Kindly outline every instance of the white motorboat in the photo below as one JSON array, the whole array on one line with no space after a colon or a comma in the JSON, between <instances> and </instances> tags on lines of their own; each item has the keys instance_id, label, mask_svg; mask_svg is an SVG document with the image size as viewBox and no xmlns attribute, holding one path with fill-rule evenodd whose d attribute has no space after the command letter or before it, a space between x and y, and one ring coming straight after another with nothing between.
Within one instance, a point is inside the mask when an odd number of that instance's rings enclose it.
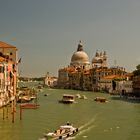
<instances>
[{"instance_id":1,"label":"white motorboat","mask_svg":"<svg viewBox=\"0 0 140 140\"><path fill-rule=\"evenodd\" d=\"M63 140L69 137L76 135L78 131L78 128L73 127L70 123L65 124L67 125L63 125L59 127L60 128L54 131L55 132L50 132L46 134L44 134L44 138L46 138L46 140Z\"/></svg>"}]
</instances>

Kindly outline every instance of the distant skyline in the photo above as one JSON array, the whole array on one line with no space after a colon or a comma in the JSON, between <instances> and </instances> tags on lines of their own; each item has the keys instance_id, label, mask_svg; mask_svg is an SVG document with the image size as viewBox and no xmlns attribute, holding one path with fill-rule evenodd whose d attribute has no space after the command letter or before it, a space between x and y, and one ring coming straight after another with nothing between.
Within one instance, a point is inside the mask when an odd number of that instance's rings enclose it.
<instances>
[{"instance_id":1,"label":"distant skyline","mask_svg":"<svg viewBox=\"0 0 140 140\"><path fill-rule=\"evenodd\" d=\"M58 76L58 71L60 68L67 67L70 63L72 55L76 50L80 39L84 46L84 50L88 55L91 62L97 50L102 51L106 51L108 56L108 65L112 66L115 64L122 67L126 68L127 72L132 72L140 62L140 0L0 0L0 41L2 41L15 46L18 48L18 59L22 57L21 63L19 67L19 71L21 71L21 76L37 77L44 76L48 72L53 76Z\"/></svg>"}]
</instances>

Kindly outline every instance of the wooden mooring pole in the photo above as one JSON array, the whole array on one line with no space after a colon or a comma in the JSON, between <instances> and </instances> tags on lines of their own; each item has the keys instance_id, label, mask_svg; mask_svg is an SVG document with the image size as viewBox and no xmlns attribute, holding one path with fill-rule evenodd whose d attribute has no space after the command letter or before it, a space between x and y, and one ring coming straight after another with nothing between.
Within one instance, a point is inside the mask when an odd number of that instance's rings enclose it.
<instances>
[{"instance_id":1,"label":"wooden mooring pole","mask_svg":"<svg viewBox=\"0 0 140 140\"><path fill-rule=\"evenodd\" d=\"M12 102L12 107L11 105L12 109L12 123L16 122L15 121L15 117L16 109L15 105L16 107L16 101L15 98Z\"/></svg>"},{"instance_id":2,"label":"wooden mooring pole","mask_svg":"<svg viewBox=\"0 0 140 140\"><path fill-rule=\"evenodd\" d=\"M3 106L3 121L5 118L5 106Z\"/></svg>"},{"instance_id":3,"label":"wooden mooring pole","mask_svg":"<svg viewBox=\"0 0 140 140\"><path fill-rule=\"evenodd\" d=\"M6 105L6 117L8 120L8 113L9 115L8 110L8 105Z\"/></svg>"},{"instance_id":4,"label":"wooden mooring pole","mask_svg":"<svg viewBox=\"0 0 140 140\"><path fill-rule=\"evenodd\" d=\"M20 105L20 120L22 120L22 109Z\"/></svg>"}]
</instances>

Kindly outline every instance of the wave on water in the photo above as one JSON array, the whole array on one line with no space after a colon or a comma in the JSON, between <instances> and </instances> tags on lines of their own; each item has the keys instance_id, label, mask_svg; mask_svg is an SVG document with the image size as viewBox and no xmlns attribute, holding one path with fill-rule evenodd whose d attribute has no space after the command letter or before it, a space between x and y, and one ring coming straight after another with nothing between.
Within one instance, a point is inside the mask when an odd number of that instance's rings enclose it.
<instances>
[{"instance_id":1,"label":"wave on water","mask_svg":"<svg viewBox=\"0 0 140 140\"><path fill-rule=\"evenodd\" d=\"M95 125L91 125L93 126L89 126L89 127L85 129L80 131L77 135L81 135L95 127Z\"/></svg>"},{"instance_id":2,"label":"wave on water","mask_svg":"<svg viewBox=\"0 0 140 140\"><path fill-rule=\"evenodd\" d=\"M95 118L92 118L90 121L83 125L79 127L79 130L81 130L87 127L92 124L95 120Z\"/></svg>"},{"instance_id":3,"label":"wave on water","mask_svg":"<svg viewBox=\"0 0 140 140\"><path fill-rule=\"evenodd\" d=\"M70 137L65 140L71 140L77 138L75 137Z\"/></svg>"},{"instance_id":4,"label":"wave on water","mask_svg":"<svg viewBox=\"0 0 140 140\"><path fill-rule=\"evenodd\" d=\"M67 138L67 140L76 139L76 137L81 135L95 127L96 126L92 123L94 123L97 116L98 115L95 116L89 121L85 124L79 127L79 131L77 135L76 136ZM86 135L86 137L87 137L87 136Z\"/></svg>"}]
</instances>

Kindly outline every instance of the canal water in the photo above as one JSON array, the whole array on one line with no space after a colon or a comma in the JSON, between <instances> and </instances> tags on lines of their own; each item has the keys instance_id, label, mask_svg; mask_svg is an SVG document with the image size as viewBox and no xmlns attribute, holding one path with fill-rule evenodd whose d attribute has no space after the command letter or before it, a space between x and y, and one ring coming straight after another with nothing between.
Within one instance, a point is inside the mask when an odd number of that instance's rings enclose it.
<instances>
[{"instance_id":1,"label":"canal water","mask_svg":"<svg viewBox=\"0 0 140 140\"><path fill-rule=\"evenodd\" d=\"M44 89L42 92L38 93L38 102L41 106L37 109L29 109L23 110L22 119L20 121L19 108L17 104L17 106L15 123L12 123L11 118L11 112L9 112L9 118L4 120L3 121L2 114L2 109L0 109L0 140L37 140L42 137L45 132L53 131L68 121L73 124L80 129L77 135L68 139L83 140L140 140L140 103L130 102L122 100L119 100L119 98L103 93L86 92L82 91L73 90L51 89ZM62 97L63 94L77 94L86 95L87 99L86 100L82 99L76 99L76 103L72 104L63 104L58 102ZM94 98L98 96L104 96L108 101L107 103L103 103L95 102ZM44 96L44 94L48 94L48 96Z\"/></svg>"}]
</instances>

